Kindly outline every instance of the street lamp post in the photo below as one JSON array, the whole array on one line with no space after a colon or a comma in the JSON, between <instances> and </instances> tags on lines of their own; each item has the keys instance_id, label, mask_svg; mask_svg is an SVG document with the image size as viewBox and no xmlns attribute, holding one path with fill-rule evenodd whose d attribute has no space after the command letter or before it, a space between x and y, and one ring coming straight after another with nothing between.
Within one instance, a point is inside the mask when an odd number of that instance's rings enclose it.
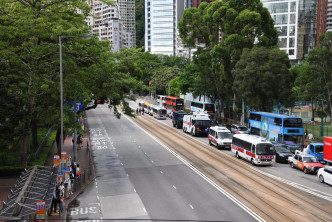
<instances>
[{"instance_id":1,"label":"street lamp post","mask_svg":"<svg viewBox=\"0 0 332 222\"><path fill-rule=\"evenodd\" d=\"M60 156L63 149L63 141L64 143L63 134L63 77L62 60L62 38L79 37L86 38L90 38L91 36L91 34L87 34L89 35L73 36L59 36L59 48L60 66L60 111L61 127L60 144ZM76 156L74 158L76 161ZM75 147L74 149L76 149L76 145ZM75 154L75 150L74 151Z\"/></svg>"}]
</instances>

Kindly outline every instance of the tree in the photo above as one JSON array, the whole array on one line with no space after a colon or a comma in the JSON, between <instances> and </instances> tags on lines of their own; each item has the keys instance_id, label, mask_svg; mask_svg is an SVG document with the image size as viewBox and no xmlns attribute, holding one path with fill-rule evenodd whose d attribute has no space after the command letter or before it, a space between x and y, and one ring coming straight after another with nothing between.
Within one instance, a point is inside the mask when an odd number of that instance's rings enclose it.
<instances>
[{"instance_id":1,"label":"tree","mask_svg":"<svg viewBox=\"0 0 332 222\"><path fill-rule=\"evenodd\" d=\"M246 104L248 104L252 110L269 111L273 111L273 105L279 103L287 105L293 103L292 89L295 77L289 70L291 66L290 62L286 53L277 49L271 49L263 47L254 47L252 50L246 49L244 50L240 60L233 71L236 77L234 83L234 91L244 99Z\"/></svg>"},{"instance_id":2,"label":"tree","mask_svg":"<svg viewBox=\"0 0 332 222\"><path fill-rule=\"evenodd\" d=\"M331 126L332 124L332 32L329 31L319 37L319 46L310 51L308 57L309 67L312 75L316 77L315 80L320 88L320 92L319 94L322 101L328 105L323 109L331 118Z\"/></svg>"},{"instance_id":3,"label":"tree","mask_svg":"<svg viewBox=\"0 0 332 222\"><path fill-rule=\"evenodd\" d=\"M193 47L197 44L202 45L213 54L212 59L207 61L210 67L217 67L211 75L203 74L208 72L201 68L202 74L196 76L204 76L212 83L216 83L216 75L219 75L218 79L220 84L212 84L213 92L217 93L222 89L226 89L225 93L221 96L228 98L233 94L232 87L234 78L231 74L231 70L239 60L244 48L251 48L255 45L270 47L275 47L278 41L276 29L274 27L273 21L267 9L263 7L262 3L258 0L242 1L244 0L227 0L223 1L217 1L210 3L203 3L197 8L186 9L183 14L183 18L179 21L179 28L180 36L186 45ZM196 54L207 52L205 50L198 50ZM235 93L233 99L235 105L236 99ZM219 102L223 105L223 100ZM208 96L213 97L210 93Z\"/></svg>"}]
</instances>

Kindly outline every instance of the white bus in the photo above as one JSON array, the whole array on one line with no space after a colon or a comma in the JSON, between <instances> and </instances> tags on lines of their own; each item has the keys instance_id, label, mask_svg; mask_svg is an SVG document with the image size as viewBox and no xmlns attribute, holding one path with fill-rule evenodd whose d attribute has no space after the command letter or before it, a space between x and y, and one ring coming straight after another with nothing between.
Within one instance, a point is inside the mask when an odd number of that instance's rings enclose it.
<instances>
[{"instance_id":1,"label":"white bus","mask_svg":"<svg viewBox=\"0 0 332 222\"><path fill-rule=\"evenodd\" d=\"M154 106L153 109L153 117L157 119L166 119L167 110L164 108L158 106Z\"/></svg>"},{"instance_id":2,"label":"white bus","mask_svg":"<svg viewBox=\"0 0 332 222\"><path fill-rule=\"evenodd\" d=\"M273 145L268 141L265 138L254 135L242 134L234 134L232 141L231 149L237 158L242 158L249 161L254 165L272 165L272 161L275 157L275 151Z\"/></svg>"},{"instance_id":3,"label":"white bus","mask_svg":"<svg viewBox=\"0 0 332 222\"><path fill-rule=\"evenodd\" d=\"M166 97L168 96L162 95L157 95L157 105L161 107L166 107Z\"/></svg>"},{"instance_id":4,"label":"white bus","mask_svg":"<svg viewBox=\"0 0 332 222\"><path fill-rule=\"evenodd\" d=\"M204 113L208 114L210 119L213 120L215 120L216 116L216 112L215 105L214 103L203 102L197 101L192 101L191 104L191 112Z\"/></svg>"}]
</instances>

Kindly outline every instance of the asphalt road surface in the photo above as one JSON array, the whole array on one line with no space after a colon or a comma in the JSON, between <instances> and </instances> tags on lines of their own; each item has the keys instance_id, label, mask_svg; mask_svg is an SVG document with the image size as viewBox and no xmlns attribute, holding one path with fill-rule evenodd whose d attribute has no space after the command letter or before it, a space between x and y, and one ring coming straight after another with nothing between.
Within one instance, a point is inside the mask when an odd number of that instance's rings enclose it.
<instances>
[{"instance_id":1,"label":"asphalt road surface","mask_svg":"<svg viewBox=\"0 0 332 222\"><path fill-rule=\"evenodd\" d=\"M198 221L314 221L328 221L332 216L332 198L326 193L316 193L304 187L297 187L280 179L269 171L274 167L252 167L242 160L237 159L227 153L208 146L201 142L205 138L193 138L167 125L167 121L158 121L146 115L134 119L123 117L119 120L115 118L105 104L87 112L91 140L94 158L96 165L97 179L70 207L68 218L83 221L104 220L108 219L119 220L164 220L177 221L181 220Z\"/></svg>"},{"instance_id":2,"label":"asphalt road surface","mask_svg":"<svg viewBox=\"0 0 332 222\"><path fill-rule=\"evenodd\" d=\"M255 213L251 212L242 205L233 201L187 165L180 159L130 120L124 116L120 119L116 119L112 112L105 106L98 106L98 108L87 112L87 117L90 130L90 137L97 176L96 181L89 186L69 207L67 220L90 221L116 220L167 221L255 221Z\"/></svg>"}]
</instances>

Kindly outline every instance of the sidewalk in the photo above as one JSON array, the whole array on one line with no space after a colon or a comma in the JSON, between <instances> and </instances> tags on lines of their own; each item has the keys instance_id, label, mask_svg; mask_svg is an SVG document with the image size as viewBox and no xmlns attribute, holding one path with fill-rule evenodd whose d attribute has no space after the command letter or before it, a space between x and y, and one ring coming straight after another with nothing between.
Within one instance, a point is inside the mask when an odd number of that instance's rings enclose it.
<instances>
[{"instance_id":1,"label":"sidewalk","mask_svg":"<svg viewBox=\"0 0 332 222\"><path fill-rule=\"evenodd\" d=\"M73 194L68 198L70 199L65 199L65 204L63 216L60 218L58 213L52 213L52 215L46 217L50 220L55 221L65 221L67 214L67 207L70 203L72 201L82 192L89 183L93 181L95 177L94 168L92 160L92 156L91 152L87 148L90 143L88 133L83 135L83 148L77 151L77 156L76 161L80 166L80 171L82 172L81 176L81 184L77 184L76 192L73 186ZM6 201L8 196L11 192L10 190L13 188L18 178L13 177L11 178L0 178L0 209L2 209L2 201ZM74 153L73 149L72 136L66 136L63 147L63 151L65 151L72 156L74 162ZM53 166L53 155L57 154L56 146L49 155L48 162L47 166ZM91 158L89 162L89 154ZM88 170L90 166L90 171ZM88 129L85 130L88 132Z\"/></svg>"},{"instance_id":2,"label":"sidewalk","mask_svg":"<svg viewBox=\"0 0 332 222\"><path fill-rule=\"evenodd\" d=\"M82 182L81 186L77 186L76 192L73 185L73 194L67 199L65 199L64 210L64 212L61 218L60 218L58 213L52 213L52 215L47 218L53 221L65 221L68 211L67 213L67 208L71 201L73 201L85 188L88 184L94 180L95 176L93 164L91 159L91 162L89 163L89 153L92 159L92 154L88 151L88 147L90 143L88 135L88 133L85 134L83 134L83 148L77 150L77 154L76 161L78 165L79 163L80 169L81 173L82 172L81 176L85 175L84 181L81 180ZM72 140L72 136L67 136L64 142L63 151L65 151L72 156L72 161L74 161L74 153ZM52 159L51 160L51 164L53 164L53 155L51 155ZM89 166L90 165L91 169L89 173ZM56 150L54 150L53 153L56 154ZM58 207L57 210L59 209Z\"/></svg>"}]
</instances>

